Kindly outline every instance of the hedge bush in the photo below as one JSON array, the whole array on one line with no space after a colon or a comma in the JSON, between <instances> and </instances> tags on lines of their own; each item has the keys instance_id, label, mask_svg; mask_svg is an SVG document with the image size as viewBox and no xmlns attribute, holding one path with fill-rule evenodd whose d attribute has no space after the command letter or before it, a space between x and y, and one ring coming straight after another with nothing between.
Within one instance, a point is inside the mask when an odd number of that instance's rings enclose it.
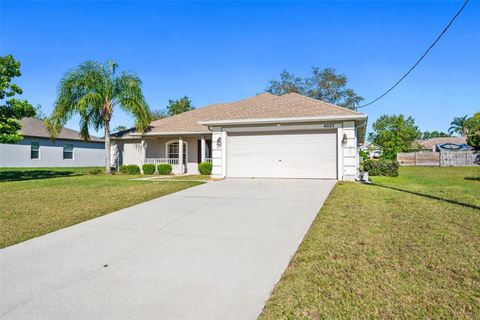
<instances>
[{"instance_id":1,"label":"hedge bush","mask_svg":"<svg viewBox=\"0 0 480 320\"><path fill-rule=\"evenodd\" d=\"M166 175L171 174L172 170L172 166L169 164L158 164L157 167L157 172L161 175Z\"/></svg>"},{"instance_id":2,"label":"hedge bush","mask_svg":"<svg viewBox=\"0 0 480 320\"><path fill-rule=\"evenodd\" d=\"M369 172L369 176L390 176L394 177L398 176L399 172L399 162L396 160L379 159L379 160L370 159L362 161L363 171Z\"/></svg>"},{"instance_id":3,"label":"hedge bush","mask_svg":"<svg viewBox=\"0 0 480 320\"><path fill-rule=\"evenodd\" d=\"M127 168L127 174L132 175L140 174L140 167L137 165L128 165Z\"/></svg>"},{"instance_id":4,"label":"hedge bush","mask_svg":"<svg viewBox=\"0 0 480 320\"><path fill-rule=\"evenodd\" d=\"M119 171L124 174L127 174L128 172L128 166L126 165L121 165Z\"/></svg>"},{"instance_id":5,"label":"hedge bush","mask_svg":"<svg viewBox=\"0 0 480 320\"><path fill-rule=\"evenodd\" d=\"M145 164L142 166L143 172L143 173L147 175L151 175L155 173L155 165L153 164Z\"/></svg>"},{"instance_id":6,"label":"hedge bush","mask_svg":"<svg viewBox=\"0 0 480 320\"><path fill-rule=\"evenodd\" d=\"M198 171L203 175L210 175L212 171L212 163L208 162L202 162L198 164Z\"/></svg>"}]
</instances>

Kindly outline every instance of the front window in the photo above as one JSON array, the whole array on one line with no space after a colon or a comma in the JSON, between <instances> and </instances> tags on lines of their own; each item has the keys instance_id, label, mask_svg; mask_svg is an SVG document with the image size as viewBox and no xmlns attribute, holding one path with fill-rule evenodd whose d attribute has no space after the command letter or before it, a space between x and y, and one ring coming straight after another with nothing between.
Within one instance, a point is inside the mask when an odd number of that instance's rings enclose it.
<instances>
[{"instance_id":1,"label":"front window","mask_svg":"<svg viewBox=\"0 0 480 320\"><path fill-rule=\"evenodd\" d=\"M39 159L39 142L31 142L31 159Z\"/></svg>"},{"instance_id":2,"label":"front window","mask_svg":"<svg viewBox=\"0 0 480 320\"><path fill-rule=\"evenodd\" d=\"M63 159L73 159L73 144L65 144L63 147Z\"/></svg>"},{"instance_id":3,"label":"front window","mask_svg":"<svg viewBox=\"0 0 480 320\"><path fill-rule=\"evenodd\" d=\"M173 142L168 145L168 158L171 158L178 159L179 155L179 143L177 142ZM187 149L186 143L183 143L183 159L184 163L186 163L186 159Z\"/></svg>"}]
</instances>

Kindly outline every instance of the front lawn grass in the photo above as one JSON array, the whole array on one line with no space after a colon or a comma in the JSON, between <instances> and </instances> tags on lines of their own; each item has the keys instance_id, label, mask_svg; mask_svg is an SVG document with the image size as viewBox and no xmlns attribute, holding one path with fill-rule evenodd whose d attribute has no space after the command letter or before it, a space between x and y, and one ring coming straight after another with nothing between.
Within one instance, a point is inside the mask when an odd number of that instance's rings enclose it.
<instances>
[{"instance_id":1,"label":"front lawn grass","mask_svg":"<svg viewBox=\"0 0 480 320\"><path fill-rule=\"evenodd\" d=\"M36 169L0 169L0 247L4 247L103 215L130 206L190 187L201 184L195 181L133 181L129 179L140 176L117 175L107 176L100 174L89 174L93 168L58 168Z\"/></svg>"},{"instance_id":2,"label":"front lawn grass","mask_svg":"<svg viewBox=\"0 0 480 320\"><path fill-rule=\"evenodd\" d=\"M373 181L383 186L339 182L328 198L261 314L260 319L365 319L369 318L390 319L404 318L457 319L477 319L480 314L480 181L480 168L401 168L400 177L373 177Z\"/></svg>"}]
</instances>

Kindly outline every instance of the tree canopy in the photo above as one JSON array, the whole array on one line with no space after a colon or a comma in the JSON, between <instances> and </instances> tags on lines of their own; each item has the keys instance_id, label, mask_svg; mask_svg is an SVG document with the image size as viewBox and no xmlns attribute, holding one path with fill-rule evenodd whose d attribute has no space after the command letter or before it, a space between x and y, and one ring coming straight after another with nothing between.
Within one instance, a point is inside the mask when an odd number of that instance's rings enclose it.
<instances>
[{"instance_id":1,"label":"tree canopy","mask_svg":"<svg viewBox=\"0 0 480 320\"><path fill-rule=\"evenodd\" d=\"M336 70L332 68L321 69L317 67L312 67L312 76L303 78L296 76L285 70L280 74L280 79L271 81L265 91L277 95L281 95L287 93L298 93L316 99L341 106L349 109L356 110L359 104L363 99L361 96L357 95L353 89L347 87L348 80L346 76L341 74L336 73Z\"/></svg>"},{"instance_id":2,"label":"tree canopy","mask_svg":"<svg viewBox=\"0 0 480 320\"><path fill-rule=\"evenodd\" d=\"M419 139L424 140L441 137L451 137L452 135L452 134L441 131L423 131L418 138Z\"/></svg>"},{"instance_id":3,"label":"tree canopy","mask_svg":"<svg viewBox=\"0 0 480 320\"><path fill-rule=\"evenodd\" d=\"M190 99L186 96L183 97L175 100L169 100L169 102L167 108L167 115L170 116L176 115L185 112L195 109L192 105Z\"/></svg>"},{"instance_id":4,"label":"tree canopy","mask_svg":"<svg viewBox=\"0 0 480 320\"><path fill-rule=\"evenodd\" d=\"M475 149L480 149L480 112L478 112L473 115L473 117L469 118L466 123L466 128L468 133L467 136L467 144Z\"/></svg>"},{"instance_id":5,"label":"tree canopy","mask_svg":"<svg viewBox=\"0 0 480 320\"><path fill-rule=\"evenodd\" d=\"M458 134L461 136L466 136L468 131L467 126L468 115L466 115L462 117L455 117L451 123L451 125L449 129L448 130L449 133L454 134Z\"/></svg>"},{"instance_id":6,"label":"tree canopy","mask_svg":"<svg viewBox=\"0 0 480 320\"><path fill-rule=\"evenodd\" d=\"M12 144L21 141L23 138L19 131L21 128L20 120L24 117L30 117L35 116L36 112L35 108L25 100L17 99L13 97L23 93L22 89L17 85L12 83L12 79L21 76L20 67L21 66L20 62L14 59L12 55L8 55L6 56L0 57L0 143L7 143Z\"/></svg>"},{"instance_id":7,"label":"tree canopy","mask_svg":"<svg viewBox=\"0 0 480 320\"><path fill-rule=\"evenodd\" d=\"M114 111L117 107L132 115L135 119L135 125L138 131L143 131L148 127L150 120L150 110L144 98L141 87L142 83L138 75L128 72L117 73L118 66L116 62L110 61L104 64L93 61L88 61L67 72L61 80L58 89L58 94L52 114L49 120L49 128L53 138L74 114L80 115L80 134L86 140L90 139L89 129L94 127L95 131L104 128L106 173L110 174L110 124Z\"/></svg>"},{"instance_id":8,"label":"tree canopy","mask_svg":"<svg viewBox=\"0 0 480 320\"><path fill-rule=\"evenodd\" d=\"M403 152L411 150L413 142L416 140L420 133L419 129L415 124L415 120L410 116L406 118L401 114L399 115L382 115L372 124L373 132L369 134L369 140L373 143L381 147L382 147L382 157L388 159L396 159L397 152Z\"/></svg>"}]
</instances>

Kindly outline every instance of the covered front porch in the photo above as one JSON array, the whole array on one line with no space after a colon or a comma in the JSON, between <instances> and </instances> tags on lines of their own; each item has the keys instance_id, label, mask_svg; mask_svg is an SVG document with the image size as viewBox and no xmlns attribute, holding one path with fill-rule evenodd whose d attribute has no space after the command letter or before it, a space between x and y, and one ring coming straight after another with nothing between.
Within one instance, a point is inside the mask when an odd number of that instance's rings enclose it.
<instances>
[{"instance_id":1,"label":"covered front porch","mask_svg":"<svg viewBox=\"0 0 480 320\"><path fill-rule=\"evenodd\" d=\"M211 156L212 144L211 135L203 135L199 136L174 136L146 137L140 141L142 153L141 158L141 164L170 164L172 167L172 173L177 174L198 174L198 164L202 162L211 162Z\"/></svg>"}]
</instances>

